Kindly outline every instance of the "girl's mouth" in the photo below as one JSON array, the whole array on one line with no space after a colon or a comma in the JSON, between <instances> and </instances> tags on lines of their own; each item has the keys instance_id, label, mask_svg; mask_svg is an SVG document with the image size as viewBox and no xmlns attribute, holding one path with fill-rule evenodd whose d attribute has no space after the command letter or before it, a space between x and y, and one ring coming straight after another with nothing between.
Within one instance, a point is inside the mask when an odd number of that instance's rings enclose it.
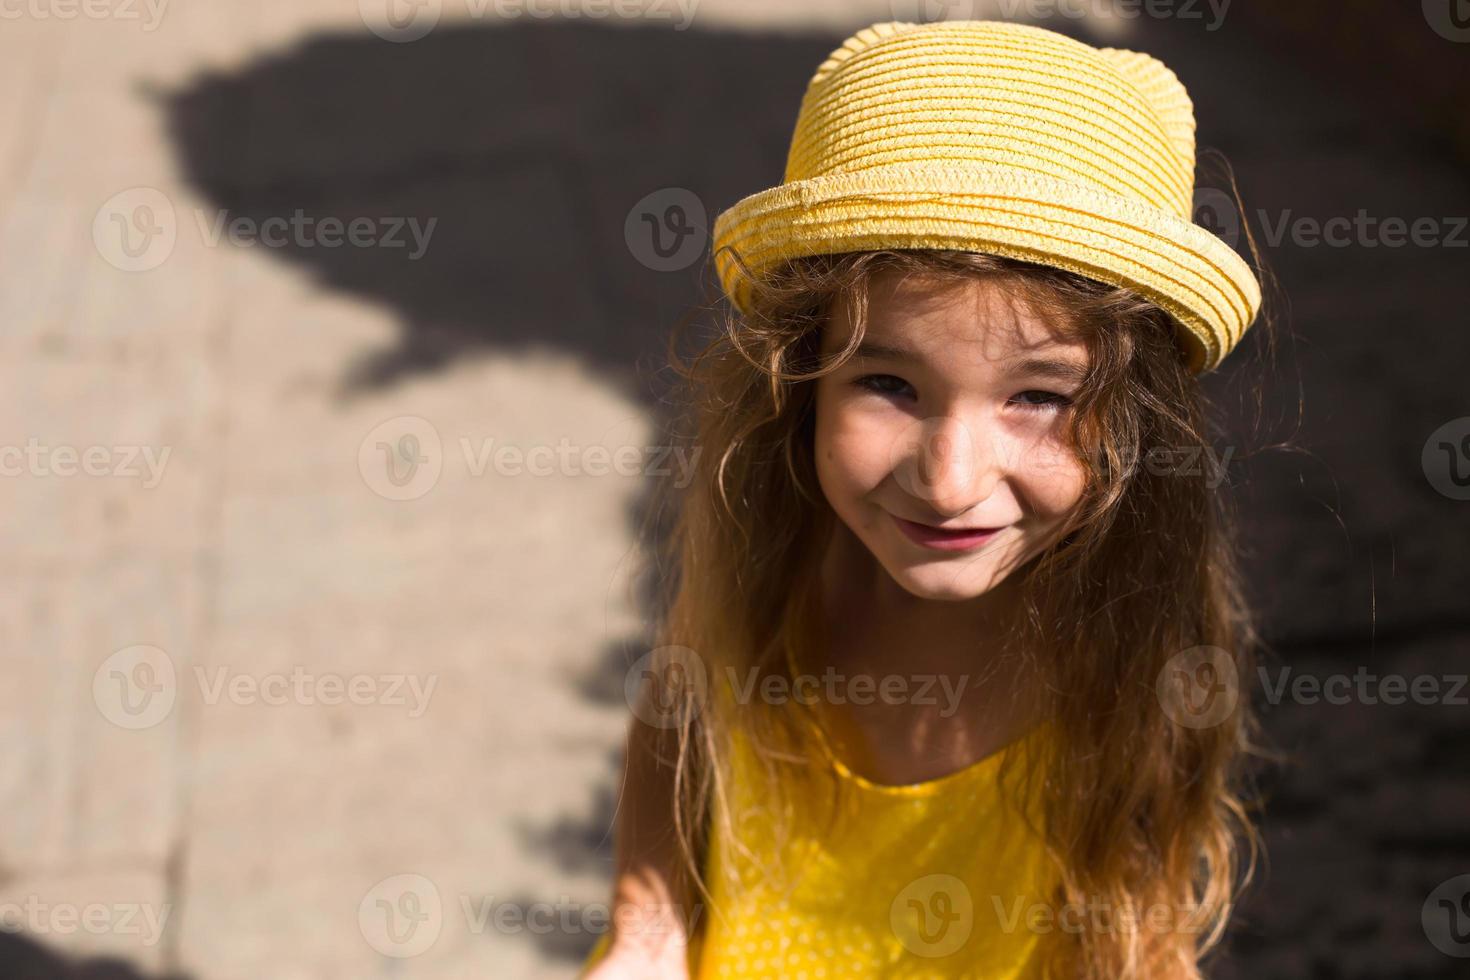
<instances>
[{"instance_id":1,"label":"girl's mouth","mask_svg":"<svg viewBox=\"0 0 1470 980\"><path fill-rule=\"evenodd\" d=\"M974 549L993 539L1004 528L968 528L960 530L945 530L928 525L906 520L895 515L890 515L898 526L909 539L922 546L945 551L962 551Z\"/></svg>"}]
</instances>

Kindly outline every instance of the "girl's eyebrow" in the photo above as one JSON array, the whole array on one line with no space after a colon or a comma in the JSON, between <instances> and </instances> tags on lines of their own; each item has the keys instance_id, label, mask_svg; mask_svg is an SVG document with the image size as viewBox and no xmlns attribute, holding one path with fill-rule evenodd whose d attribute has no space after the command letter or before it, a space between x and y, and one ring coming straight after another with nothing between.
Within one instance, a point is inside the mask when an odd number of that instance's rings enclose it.
<instances>
[{"instance_id":1,"label":"girl's eyebrow","mask_svg":"<svg viewBox=\"0 0 1470 980\"><path fill-rule=\"evenodd\" d=\"M907 348L865 339L856 347L855 356L859 357L890 360L900 362L919 364L924 362L923 356Z\"/></svg>"},{"instance_id":2,"label":"girl's eyebrow","mask_svg":"<svg viewBox=\"0 0 1470 980\"><path fill-rule=\"evenodd\" d=\"M1074 361L1056 358L1038 357L1030 357L1014 361L1008 366L1013 373L1045 376L1064 381L1081 384L1087 373L1087 367Z\"/></svg>"},{"instance_id":3,"label":"girl's eyebrow","mask_svg":"<svg viewBox=\"0 0 1470 980\"><path fill-rule=\"evenodd\" d=\"M1009 373L1048 377L1059 381L1081 384L1087 373L1087 367L1074 361L1041 356L1023 357L1006 364ZM876 341L865 340L860 343L855 352L856 356L906 363L921 364L925 361L924 356L907 348Z\"/></svg>"}]
</instances>

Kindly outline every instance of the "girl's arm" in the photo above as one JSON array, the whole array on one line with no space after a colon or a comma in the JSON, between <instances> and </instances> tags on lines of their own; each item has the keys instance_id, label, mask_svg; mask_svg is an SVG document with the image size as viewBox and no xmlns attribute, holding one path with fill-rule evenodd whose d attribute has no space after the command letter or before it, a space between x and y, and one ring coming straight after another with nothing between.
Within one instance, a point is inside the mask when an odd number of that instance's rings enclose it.
<instances>
[{"instance_id":1,"label":"girl's arm","mask_svg":"<svg viewBox=\"0 0 1470 980\"><path fill-rule=\"evenodd\" d=\"M630 719L625 756L624 788L616 820L616 870L609 933L599 945L607 954L587 976L589 980L628 976L684 980L688 975L686 956L690 923L699 921L689 914L687 878L674 829L674 773L672 762L676 754L676 732L649 726L635 715Z\"/></svg>"}]
</instances>

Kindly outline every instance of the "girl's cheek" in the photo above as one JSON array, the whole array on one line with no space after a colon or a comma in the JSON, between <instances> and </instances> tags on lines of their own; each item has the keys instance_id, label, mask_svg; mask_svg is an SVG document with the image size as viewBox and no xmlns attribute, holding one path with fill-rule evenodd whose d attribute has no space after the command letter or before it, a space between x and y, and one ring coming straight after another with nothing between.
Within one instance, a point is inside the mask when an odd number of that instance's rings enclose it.
<instances>
[{"instance_id":1,"label":"girl's cheek","mask_svg":"<svg viewBox=\"0 0 1470 980\"><path fill-rule=\"evenodd\" d=\"M819 443L819 450L826 454L824 465L839 473L844 484L858 492L873 488L882 482L887 473L889 454L884 448L894 440L882 420L873 414L851 409L845 410L840 406L832 414L823 439Z\"/></svg>"},{"instance_id":2,"label":"girl's cheek","mask_svg":"<svg viewBox=\"0 0 1470 980\"><path fill-rule=\"evenodd\" d=\"M1062 516L1080 499L1085 487L1086 473L1080 462L1061 445L1049 445L1038 449L1029 455L1023 479L1034 507L1043 514L1050 516Z\"/></svg>"},{"instance_id":3,"label":"girl's cheek","mask_svg":"<svg viewBox=\"0 0 1470 980\"><path fill-rule=\"evenodd\" d=\"M816 445L817 467L825 476L822 482L829 486L829 492L851 498L864 494L882 483L888 471L885 450L885 425L872 414L835 404L817 419ZM831 501L837 506L842 501Z\"/></svg>"}]
</instances>

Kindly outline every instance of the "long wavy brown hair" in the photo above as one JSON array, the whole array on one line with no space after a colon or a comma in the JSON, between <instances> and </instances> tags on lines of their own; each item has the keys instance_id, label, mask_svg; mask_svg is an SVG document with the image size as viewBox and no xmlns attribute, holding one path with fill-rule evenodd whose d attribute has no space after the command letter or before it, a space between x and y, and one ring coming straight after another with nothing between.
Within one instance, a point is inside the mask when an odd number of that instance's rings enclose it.
<instances>
[{"instance_id":1,"label":"long wavy brown hair","mask_svg":"<svg viewBox=\"0 0 1470 980\"><path fill-rule=\"evenodd\" d=\"M1213 485L1211 468L1156 465L1215 443L1206 400L1166 312L1132 292L1043 265L963 251L887 250L802 258L756 280L748 313L722 308L720 328L687 358L672 343L669 358L683 384L676 400L686 415L671 437L698 449L692 481L660 502L669 531L650 557L660 590L657 638L662 650L694 651L704 672L790 676L783 645L817 581L817 563L836 519L818 486L813 455L814 379L841 366L863 337L871 278L881 270L940 281L957 277L989 277L1088 345L1091 367L1067 417L1066 437L1087 470L1087 490L1053 545L1017 571L1020 589L1002 647L1022 651L1043 681L1024 693L1058 733L1045 756L1019 772L1007 758L1003 779L1015 794L1037 793L1043 804L1038 828L1057 870L1057 904L1141 911L1155 905L1192 912L1186 924L1172 929L1082 929L1043 944L1046 976L1094 980L1198 978L1201 957L1220 941L1240 888L1250 879L1260 844L1251 819L1250 755L1261 755L1247 696L1218 724L1194 726L1173 721L1161 698L1160 678L1178 654L1202 647L1226 651L1240 677L1249 677L1259 640L1242 588L1227 483ZM809 730L780 705L755 703L728 710L698 685L684 684L666 726L676 789L675 821L686 877L709 902L704 862L713 817L730 821L728 747L737 728L760 747L769 782L759 793L782 813L804 802L784 795L780 769L817 758ZM848 348L824 364L819 339L839 296L857 319Z\"/></svg>"}]
</instances>

